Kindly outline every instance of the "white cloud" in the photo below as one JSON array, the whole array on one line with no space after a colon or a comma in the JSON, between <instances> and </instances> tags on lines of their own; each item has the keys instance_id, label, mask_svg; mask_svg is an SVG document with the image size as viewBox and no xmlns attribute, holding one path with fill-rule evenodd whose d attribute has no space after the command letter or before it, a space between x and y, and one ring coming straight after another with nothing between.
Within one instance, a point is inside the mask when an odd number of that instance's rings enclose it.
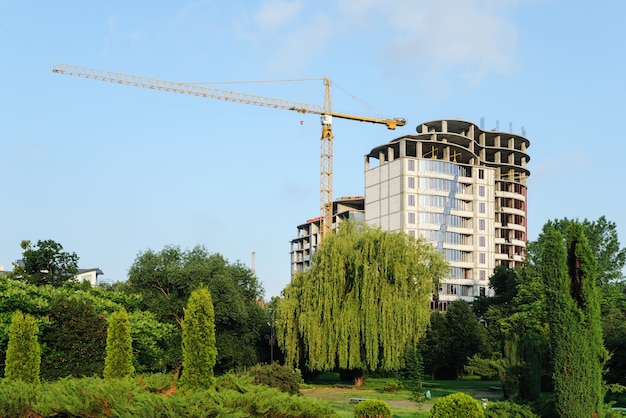
<instances>
[{"instance_id":1,"label":"white cloud","mask_svg":"<svg viewBox=\"0 0 626 418\"><path fill-rule=\"evenodd\" d=\"M288 1L282 0L280 1L274 1L264 4L256 14L254 20L258 27L262 31L275 31L292 21L303 8L303 3L299 1Z\"/></svg>"},{"instance_id":2,"label":"white cloud","mask_svg":"<svg viewBox=\"0 0 626 418\"><path fill-rule=\"evenodd\" d=\"M381 53L390 68L394 66L408 66L420 72L431 74L459 71L470 84L478 84L487 73L509 73L515 69L517 36L515 25L507 15L508 9L501 3L477 0L420 1L408 2L400 0L367 0L371 22L375 14L379 25L383 24L387 33ZM354 10L357 0L345 0L343 4L346 10ZM362 22L363 16L359 15L356 21L357 25Z\"/></svg>"}]
</instances>

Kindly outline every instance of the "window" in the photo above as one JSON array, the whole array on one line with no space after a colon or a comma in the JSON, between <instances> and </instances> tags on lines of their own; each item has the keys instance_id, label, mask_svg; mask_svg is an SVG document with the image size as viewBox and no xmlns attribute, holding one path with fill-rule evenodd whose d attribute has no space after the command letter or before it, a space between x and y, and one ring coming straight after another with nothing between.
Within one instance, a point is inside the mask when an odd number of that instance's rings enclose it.
<instances>
[{"instance_id":1,"label":"window","mask_svg":"<svg viewBox=\"0 0 626 418\"><path fill-rule=\"evenodd\" d=\"M486 211L486 206L485 202L479 202L479 213L484 214Z\"/></svg>"},{"instance_id":2,"label":"window","mask_svg":"<svg viewBox=\"0 0 626 418\"><path fill-rule=\"evenodd\" d=\"M415 195L408 195L408 206L415 206Z\"/></svg>"},{"instance_id":3,"label":"window","mask_svg":"<svg viewBox=\"0 0 626 418\"><path fill-rule=\"evenodd\" d=\"M484 280L482 281L486 280L486 271L484 270L479 270L479 280Z\"/></svg>"},{"instance_id":4,"label":"window","mask_svg":"<svg viewBox=\"0 0 626 418\"><path fill-rule=\"evenodd\" d=\"M415 171L415 160L409 159L408 162L408 170L411 171Z\"/></svg>"},{"instance_id":5,"label":"window","mask_svg":"<svg viewBox=\"0 0 626 418\"><path fill-rule=\"evenodd\" d=\"M484 179L484 169L479 169L478 171L479 179Z\"/></svg>"},{"instance_id":6,"label":"window","mask_svg":"<svg viewBox=\"0 0 626 418\"><path fill-rule=\"evenodd\" d=\"M481 297L485 297L486 295L486 288L481 286L479 289L479 294Z\"/></svg>"},{"instance_id":7,"label":"window","mask_svg":"<svg viewBox=\"0 0 626 418\"><path fill-rule=\"evenodd\" d=\"M479 230L483 231L484 230L486 229L485 222L485 220L483 219L479 219Z\"/></svg>"},{"instance_id":8,"label":"window","mask_svg":"<svg viewBox=\"0 0 626 418\"><path fill-rule=\"evenodd\" d=\"M485 186L483 185L479 185L478 188L478 192L479 196L484 197L485 195Z\"/></svg>"},{"instance_id":9,"label":"window","mask_svg":"<svg viewBox=\"0 0 626 418\"><path fill-rule=\"evenodd\" d=\"M408 188L413 189L415 188L415 178L413 177L409 177L408 180Z\"/></svg>"},{"instance_id":10,"label":"window","mask_svg":"<svg viewBox=\"0 0 626 418\"><path fill-rule=\"evenodd\" d=\"M486 254L484 253L479 253L479 264L485 264L486 262Z\"/></svg>"},{"instance_id":11,"label":"window","mask_svg":"<svg viewBox=\"0 0 626 418\"><path fill-rule=\"evenodd\" d=\"M484 236L480 236L479 239L479 246L481 247L485 247L486 245L486 240Z\"/></svg>"},{"instance_id":12,"label":"window","mask_svg":"<svg viewBox=\"0 0 626 418\"><path fill-rule=\"evenodd\" d=\"M409 236L413 237L414 239L415 237L415 231L413 230L409 230L411 231L408 231Z\"/></svg>"},{"instance_id":13,"label":"window","mask_svg":"<svg viewBox=\"0 0 626 418\"><path fill-rule=\"evenodd\" d=\"M408 213L408 223L411 224L415 224L415 213Z\"/></svg>"}]
</instances>

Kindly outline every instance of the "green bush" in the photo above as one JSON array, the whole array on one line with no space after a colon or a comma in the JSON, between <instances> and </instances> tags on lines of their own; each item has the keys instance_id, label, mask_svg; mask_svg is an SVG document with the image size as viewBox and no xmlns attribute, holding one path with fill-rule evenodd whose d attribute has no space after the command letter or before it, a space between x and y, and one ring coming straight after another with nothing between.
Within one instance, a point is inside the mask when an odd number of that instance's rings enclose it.
<instances>
[{"instance_id":1,"label":"green bush","mask_svg":"<svg viewBox=\"0 0 626 418\"><path fill-rule=\"evenodd\" d=\"M0 384L0 417L13 417L18 418L31 416L32 406L35 401L39 385L34 383L28 383L18 380L10 382L6 380Z\"/></svg>"},{"instance_id":2,"label":"green bush","mask_svg":"<svg viewBox=\"0 0 626 418\"><path fill-rule=\"evenodd\" d=\"M331 407L313 399L293 396L265 386L251 385L249 376L241 377L230 375L230 378L217 379L215 389L187 390L179 390L165 379L128 378L118 379L84 378L67 378L37 386L19 382L4 382L0 384L0 417L23 418L34 416L41 417L103 417L108 416L154 418L203 417L225 416L232 417L293 417L308 418L329 417L336 416Z\"/></svg>"},{"instance_id":3,"label":"green bush","mask_svg":"<svg viewBox=\"0 0 626 418\"><path fill-rule=\"evenodd\" d=\"M393 380L391 381L387 381L384 385L382 389L383 392L386 392L393 393L399 390L403 389L403 384L401 381L397 380Z\"/></svg>"},{"instance_id":4,"label":"green bush","mask_svg":"<svg viewBox=\"0 0 626 418\"><path fill-rule=\"evenodd\" d=\"M253 378L252 383L258 385L266 385L268 386L290 394L295 394L299 393L300 384L302 383L302 378L299 372L290 369L282 366L277 363L272 363L271 365L263 364L256 365L249 369L247 373Z\"/></svg>"},{"instance_id":5,"label":"green bush","mask_svg":"<svg viewBox=\"0 0 626 418\"><path fill-rule=\"evenodd\" d=\"M500 401L502 402L489 402L485 414L485 418L539 418L539 415L535 414L529 406L517 404L512 402Z\"/></svg>"},{"instance_id":6,"label":"green bush","mask_svg":"<svg viewBox=\"0 0 626 418\"><path fill-rule=\"evenodd\" d=\"M460 417L467 418L482 418L486 416L483 408L479 402L467 394L458 392L438 399L434 404L429 414L429 418L456 418Z\"/></svg>"},{"instance_id":7,"label":"green bush","mask_svg":"<svg viewBox=\"0 0 626 418\"><path fill-rule=\"evenodd\" d=\"M379 400L372 399L359 402L356 406L354 412L356 418L392 418L392 413L391 409L388 404L383 401Z\"/></svg>"}]
</instances>

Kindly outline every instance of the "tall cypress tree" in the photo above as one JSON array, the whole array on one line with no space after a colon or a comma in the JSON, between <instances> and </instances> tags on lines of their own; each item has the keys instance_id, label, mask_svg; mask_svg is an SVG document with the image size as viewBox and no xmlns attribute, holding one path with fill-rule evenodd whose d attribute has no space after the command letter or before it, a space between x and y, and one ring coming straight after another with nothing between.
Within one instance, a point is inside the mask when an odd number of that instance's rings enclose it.
<instances>
[{"instance_id":1,"label":"tall cypress tree","mask_svg":"<svg viewBox=\"0 0 626 418\"><path fill-rule=\"evenodd\" d=\"M545 227L539 240L542 247L539 268L545 284L547 308L550 324L551 351L554 370L553 375L555 390L556 410L560 417L569 418L592 417L594 412L601 410L604 396L602 377L602 370L608 355L603 345L600 318L600 309L596 286L595 262L583 230L580 224L573 223L568 227L565 237L549 222Z\"/></svg>"},{"instance_id":2,"label":"tall cypress tree","mask_svg":"<svg viewBox=\"0 0 626 418\"><path fill-rule=\"evenodd\" d=\"M104 374L104 378L120 378L134 374L132 347L132 339L129 319L126 311L123 307L120 311L112 313L110 317L107 332L107 341Z\"/></svg>"},{"instance_id":3,"label":"tall cypress tree","mask_svg":"<svg viewBox=\"0 0 626 418\"><path fill-rule=\"evenodd\" d=\"M185 310L182 322L182 342L183 368L180 382L186 387L192 389L206 389L214 385L214 368L217 356L215 330L214 309L210 292L205 287L192 292Z\"/></svg>"},{"instance_id":4,"label":"tall cypress tree","mask_svg":"<svg viewBox=\"0 0 626 418\"><path fill-rule=\"evenodd\" d=\"M28 383L34 383L38 384L40 381L40 365L41 361L40 352L40 347L37 336L38 331L38 327L34 317L28 314L24 315L21 311L16 311L13 315L9 331L9 340L6 355L5 377L7 381L22 381Z\"/></svg>"}]
</instances>

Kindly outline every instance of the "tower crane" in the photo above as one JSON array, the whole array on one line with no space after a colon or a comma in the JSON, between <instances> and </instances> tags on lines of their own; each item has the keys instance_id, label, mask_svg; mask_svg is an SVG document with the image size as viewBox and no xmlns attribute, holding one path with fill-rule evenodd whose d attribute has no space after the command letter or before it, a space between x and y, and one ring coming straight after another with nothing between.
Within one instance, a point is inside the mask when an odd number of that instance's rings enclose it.
<instances>
[{"instance_id":1,"label":"tower crane","mask_svg":"<svg viewBox=\"0 0 626 418\"><path fill-rule=\"evenodd\" d=\"M321 238L325 237L332 229L333 139L332 126L332 117L337 118L385 125L389 129L393 130L397 127L406 125L406 120L402 118L383 119L340 113L332 111L331 82L330 78L322 78L325 88L324 100L323 105L299 102L213 88L190 83L168 81L145 77L67 64L59 63L51 70L56 73L157 90L247 104L320 115L322 128L321 141L320 181Z\"/></svg>"}]
</instances>

